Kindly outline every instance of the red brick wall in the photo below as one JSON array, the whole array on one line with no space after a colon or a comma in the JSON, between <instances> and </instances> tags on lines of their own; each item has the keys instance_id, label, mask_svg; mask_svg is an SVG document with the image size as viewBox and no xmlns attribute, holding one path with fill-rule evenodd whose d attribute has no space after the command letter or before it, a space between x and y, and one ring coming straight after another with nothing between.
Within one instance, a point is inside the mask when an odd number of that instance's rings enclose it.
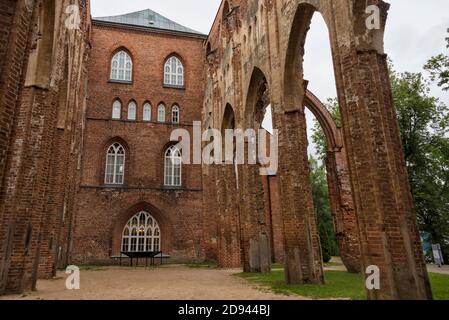
<instances>
[{"instance_id":1,"label":"red brick wall","mask_svg":"<svg viewBox=\"0 0 449 320\"><path fill-rule=\"evenodd\" d=\"M3 172L6 161L6 157L12 124L12 118L14 114L20 82L21 69L24 62L26 48L29 24L31 16L31 12L27 12L24 7L17 8L17 0L9 0L0 2L0 181L3 181ZM13 23L15 18L17 23Z\"/></svg>"},{"instance_id":2,"label":"red brick wall","mask_svg":"<svg viewBox=\"0 0 449 320\"><path fill-rule=\"evenodd\" d=\"M8 43L13 16L17 1L18 0L8 0L0 2L0 22L1 20L0 27L0 75L3 74L3 70L5 62L4 58L5 58L6 51L8 47Z\"/></svg>"},{"instance_id":3,"label":"red brick wall","mask_svg":"<svg viewBox=\"0 0 449 320\"><path fill-rule=\"evenodd\" d=\"M76 119L77 128L83 127L80 115L84 101L83 65L86 59L86 33L89 23L86 1L81 8L81 29L71 34L72 38L69 42L63 18L59 24L41 34L38 16L40 7L45 18L41 21L53 21L57 13L62 15L63 3L61 7L50 1L37 1L28 8L25 0L18 0L15 8L13 1L8 1L14 15L2 74L5 80L0 87L1 128L6 130L2 132L1 149L3 153L1 158L0 229L0 294L7 292L19 292L32 289L39 272L44 276L51 275L55 261L57 245L55 234L59 233L60 224L54 223L60 215L62 203L61 192L68 199L73 199L75 189L67 186L78 184L76 167L73 166L80 152L79 144L80 138L79 129L75 130L69 120L58 129L58 116L68 119ZM59 97L64 88L61 84L68 76L65 65L69 50L72 54L70 89L78 98L72 100L62 113ZM61 134L64 138L73 139L70 144L59 144ZM64 161L58 154L71 156L69 161ZM37 81L32 77L35 73L39 79L48 79L48 81ZM46 65L49 56L52 63L46 68L41 67ZM27 64L34 56L36 64ZM43 55L34 54L37 47ZM3 14L5 8L2 1L1 9ZM68 207L68 214L72 213Z\"/></svg>"},{"instance_id":4,"label":"red brick wall","mask_svg":"<svg viewBox=\"0 0 449 320\"><path fill-rule=\"evenodd\" d=\"M23 79L23 69L27 61L27 49L33 12L26 9L23 1L8 1L0 3L0 40L1 44L0 49L0 294L11 288L16 288L20 285L17 281L21 278L21 265L14 271L14 262L12 255L16 244L14 221L16 214L12 200L7 205L8 194L15 193L18 187L19 173L17 169L7 168L7 164L11 161L11 135L14 125L18 124L17 114L20 107L19 102L21 83ZM25 93L21 94L26 97Z\"/></svg>"},{"instance_id":5,"label":"red brick wall","mask_svg":"<svg viewBox=\"0 0 449 320\"><path fill-rule=\"evenodd\" d=\"M271 221L272 245L273 257L276 262L282 263L284 260L284 245L283 228L283 224L280 205L279 184L279 180L278 176L268 176L269 193L270 201Z\"/></svg>"},{"instance_id":6,"label":"red brick wall","mask_svg":"<svg viewBox=\"0 0 449 320\"><path fill-rule=\"evenodd\" d=\"M77 212L74 231L72 258L74 262L83 263L106 262L111 255L118 255L122 230L128 219L141 210L146 210L157 219L162 229L162 248L165 253L182 258L197 258L204 255L199 246L201 240L202 186L200 165L182 165L182 187L177 190L168 190L163 186L164 162L164 151L170 143L169 139L173 129L182 128L192 132L192 121L200 121L203 98L203 66L202 59L203 37L198 38L122 28L93 25L92 29L92 49L88 66L89 79L88 86L88 99L80 191L77 200ZM104 186L104 173L107 148L115 141L119 141L126 149L125 177L124 185L113 189ZM109 83L111 57L120 48L126 49L133 58L133 84ZM163 69L165 61L173 52L180 57L185 68L185 89L163 88ZM112 120L112 105L116 98L122 102L122 119L127 119L128 103L132 100L137 103L137 121ZM165 104L167 124L157 123L157 107L161 101ZM143 106L146 101L152 104L152 122L143 122ZM171 124L171 108L176 103L180 108L180 124Z\"/></svg>"}]
</instances>

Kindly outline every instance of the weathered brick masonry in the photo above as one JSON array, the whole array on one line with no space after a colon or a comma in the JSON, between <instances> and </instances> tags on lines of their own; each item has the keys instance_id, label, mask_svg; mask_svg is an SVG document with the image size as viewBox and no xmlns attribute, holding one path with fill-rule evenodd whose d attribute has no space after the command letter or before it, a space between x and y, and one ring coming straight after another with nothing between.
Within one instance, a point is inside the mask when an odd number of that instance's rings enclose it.
<instances>
[{"instance_id":1,"label":"weathered brick masonry","mask_svg":"<svg viewBox=\"0 0 449 320\"><path fill-rule=\"evenodd\" d=\"M88 65L89 81L81 183L77 201L77 211L73 233L73 248L71 258L74 263L111 263L110 257L119 255L123 229L130 218L141 210L148 212L156 219L161 228L162 252L178 259L200 259L204 257L204 251L201 246L202 232L202 194L201 165L182 165L182 186L173 188L164 186L164 154L170 143L170 135L174 129L186 129L193 135L193 121L201 121L201 111L203 100L203 51L204 35L111 23L94 20L92 27L92 48ZM116 186L105 185L105 163L107 150L113 142L119 142L126 148L126 158L124 184ZM126 50L133 59L133 75L131 83L110 82L111 57L119 50ZM164 86L164 63L174 53L184 64L185 84L181 89ZM117 98L122 104L121 120L112 120L112 105ZM137 120L128 121L127 105L132 101L137 105ZM180 124L174 124L171 120L171 107L176 104L180 109ZM166 106L166 122L157 122L157 107L162 103ZM143 105L150 102L152 109L151 121L143 121Z\"/></svg>"},{"instance_id":2,"label":"weathered brick masonry","mask_svg":"<svg viewBox=\"0 0 449 320\"><path fill-rule=\"evenodd\" d=\"M162 252L183 260L214 259L223 267L243 267L245 271L268 272L272 261L284 261L287 283L323 283L322 257L311 192L307 153L307 140L304 106L314 111L326 133L328 152L327 162L330 200L342 258L349 270L356 272L375 264L381 269L381 290L366 292L370 299L430 299L431 295L403 156L382 41L389 5L379 0L287 0L224 0L208 37L171 22L149 10L124 16L90 21L88 0L75 1L80 9L80 28L68 29L66 7L73 1L39 0L1 0L0 9L0 294L33 289L38 276L51 278L57 269L72 263L111 263L111 257L120 255L123 230L131 217L144 210L158 222ZM279 169L276 176L259 176L259 165L223 163L211 165L182 165L181 185L168 187L164 182L164 158L173 129L186 129L192 135L194 121L202 120L202 129L260 129L264 108L272 106L274 127L279 130ZM329 29L343 129L338 129L323 106L307 89L302 67L305 40L313 14L322 14ZM114 162L115 173L123 172L124 180L114 185L106 183L106 158L110 145L119 144L126 159L124 167ZM115 54L123 50L132 62L132 77L126 81L111 81L111 63ZM164 65L169 57L176 57L184 67L184 85L164 86ZM365 9L368 4L378 4L382 14L382 29L367 31ZM127 120L129 103L136 105L136 119ZM180 106L179 124L170 117L174 105ZM151 103L151 122L144 118L144 106ZM165 105L165 120L157 121L160 104ZM113 105L118 100L121 105L120 112L113 115Z\"/></svg>"},{"instance_id":3,"label":"weathered brick masonry","mask_svg":"<svg viewBox=\"0 0 449 320\"><path fill-rule=\"evenodd\" d=\"M0 51L2 64L0 88L1 131L1 146L0 241L0 292L18 292L34 288L38 273L46 277L51 276L55 268L59 245L67 240L59 237L58 219L62 214L62 207L68 217L72 214L72 206L78 179L76 162L81 155L79 143L81 139L80 115L86 94L84 93L86 74L84 67L88 50L89 5L86 1L74 2L80 9L80 28L67 29L65 22L68 17L64 9L74 1L19 1L1 1L2 46ZM62 156L71 156L68 161Z\"/></svg>"},{"instance_id":4,"label":"weathered brick masonry","mask_svg":"<svg viewBox=\"0 0 449 320\"><path fill-rule=\"evenodd\" d=\"M333 130L328 130L328 156L327 165L332 208L340 246L345 264L354 271L376 264L381 270L381 290L367 292L370 299L429 299L431 295L403 156L388 77L386 57L383 51L383 35L389 6L381 0L364 1L352 0L333 1L291 0L268 1L244 0L223 0L206 45L207 60L205 102L202 119L206 126L221 128L226 119L226 107L231 105L235 114L235 128L257 128L258 109L254 109L254 96L262 78L266 80L273 112L274 127L280 131L279 143L280 165L278 174L280 215L283 221L283 245L287 283L319 283L323 281L322 260L311 196L307 157L307 143L304 107L307 103L307 83L304 79L302 64L306 37L313 14L322 14L328 26L336 75L337 90L343 125L343 142L331 144ZM242 257L245 270L252 270L254 261L266 260L273 250L265 250L263 237L269 224L259 217L263 201L254 190L260 190L252 166L242 166L237 173L240 184L240 201L237 210L243 224L241 229ZM382 28L378 30L366 30L366 5L378 5L382 15ZM232 177L219 179L217 188L232 188ZM205 202L204 213L210 214L207 207L211 202ZM204 184L214 176L209 174ZM226 203L218 202L219 208ZM272 240L268 242L279 248ZM255 244L260 250L253 250Z\"/></svg>"}]
</instances>

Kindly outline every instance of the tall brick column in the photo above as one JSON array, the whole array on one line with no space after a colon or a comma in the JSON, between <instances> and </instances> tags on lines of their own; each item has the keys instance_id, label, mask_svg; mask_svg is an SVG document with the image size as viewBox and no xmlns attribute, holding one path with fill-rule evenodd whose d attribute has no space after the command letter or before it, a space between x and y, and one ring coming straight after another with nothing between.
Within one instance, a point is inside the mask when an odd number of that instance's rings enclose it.
<instances>
[{"instance_id":1,"label":"tall brick column","mask_svg":"<svg viewBox=\"0 0 449 320\"><path fill-rule=\"evenodd\" d=\"M219 184L218 193L218 201L220 204L218 231L218 261L220 267L229 268L238 268L241 266L240 237L239 209L238 193L235 176L235 169L233 164L225 164L218 167L219 174L219 178L217 182Z\"/></svg>"},{"instance_id":2,"label":"tall brick column","mask_svg":"<svg viewBox=\"0 0 449 320\"><path fill-rule=\"evenodd\" d=\"M306 121L303 109L285 112L282 119L275 115L275 123L277 128L281 128L279 143L280 166L279 170L280 186L280 203L283 220L284 230L285 268L286 283L291 284L300 284L311 283L320 284L324 282L322 258L319 236L317 231L316 216L314 210L308 163Z\"/></svg>"},{"instance_id":3,"label":"tall brick column","mask_svg":"<svg viewBox=\"0 0 449 320\"><path fill-rule=\"evenodd\" d=\"M346 90L345 99L341 104L345 138L360 232L362 259L364 267L375 265L379 267L381 272L381 289L367 291L370 299L431 299L431 292L416 219L416 215L410 190L395 109L394 108L386 56L375 50L361 51L342 57L342 61L349 62L341 65L341 70Z\"/></svg>"},{"instance_id":4,"label":"tall brick column","mask_svg":"<svg viewBox=\"0 0 449 320\"><path fill-rule=\"evenodd\" d=\"M333 216L336 237L339 248L341 258L348 271L352 273L357 273L361 272L359 233L352 195L349 173L344 149L340 151L328 151L326 161L327 176L330 202Z\"/></svg>"},{"instance_id":5,"label":"tall brick column","mask_svg":"<svg viewBox=\"0 0 449 320\"><path fill-rule=\"evenodd\" d=\"M352 8L351 12L337 6L333 15L340 15L340 19L330 25L332 51L335 67L339 102L343 126L343 134L349 167L353 196L359 229L362 270L374 265L380 268L380 290L367 290L367 294L370 299L428 299L432 297L417 224L415 211L409 184L392 93L386 56L383 51L383 39L389 5L382 1L348 1ZM367 3L377 5L381 15L381 28L367 28L365 11Z\"/></svg>"},{"instance_id":6,"label":"tall brick column","mask_svg":"<svg viewBox=\"0 0 449 320\"><path fill-rule=\"evenodd\" d=\"M218 227L217 220L219 209L219 204L217 200L217 182L216 184L218 165L204 165L202 170L203 178L202 176L203 196L203 234L202 238L204 254L206 260L218 261L219 252L218 243Z\"/></svg>"},{"instance_id":7,"label":"tall brick column","mask_svg":"<svg viewBox=\"0 0 449 320\"><path fill-rule=\"evenodd\" d=\"M265 221L265 206L262 180L259 171L259 165L254 165L246 164L240 166L239 174L240 188L240 211L242 258L244 272L270 272L271 266L270 233Z\"/></svg>"}]
</instances>

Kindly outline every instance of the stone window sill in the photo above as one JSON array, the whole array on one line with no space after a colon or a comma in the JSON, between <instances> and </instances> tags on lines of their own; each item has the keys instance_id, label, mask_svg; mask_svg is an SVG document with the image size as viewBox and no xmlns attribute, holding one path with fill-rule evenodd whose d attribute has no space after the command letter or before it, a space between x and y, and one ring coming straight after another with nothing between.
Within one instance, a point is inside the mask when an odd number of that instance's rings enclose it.
<instances>
[{"instance_id":1,"label":"stone window sill","mask_svg":"<svg viewBox=\"0 0 449 320\"><path fill-rule=\"evenodd\" d=\"M164 84L163 87L163 88L172 89L182 90L186 90L185 86L181 86L171 85Z\"/></svg>"},{"instance_id":2,"label":"stone window sill","mask_svg":"<svg viewBox=\"0 0 449 320\"><path fill-rule=\"evenodd\" d=\"M122 84L131 85L134 83L131 81L119 80L115 80L111 79L107 81L109 82L108 83Z\"/></svg>"}]
</instances>

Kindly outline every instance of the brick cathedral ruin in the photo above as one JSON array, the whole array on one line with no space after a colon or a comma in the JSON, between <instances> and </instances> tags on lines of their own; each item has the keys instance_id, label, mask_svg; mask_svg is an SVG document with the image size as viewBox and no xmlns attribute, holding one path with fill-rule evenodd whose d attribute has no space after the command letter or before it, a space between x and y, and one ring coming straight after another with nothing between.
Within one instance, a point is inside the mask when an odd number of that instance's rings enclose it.
<instances>
[{"instance_id":1,"label":"brick cathedral ruin","mask_svg":"<svg viewBox=\"0 0 449 320\"><path fill-rule=\"evenodd\" d=\"M273 261L282 261L285 265L286 282L290 284L323 283L323 264L309 177L305 107L313 112L325 131L328 153L326 163L332 212L342 259L350 272L360 272L374 264L381 270L381 290L367 291L369 299L428 299L432 297L404 160L388 74L387 57L383 49L383 39L389 5L380 0L287 0L223 0L209 35L203 35L148 10L113 17L91 18L89 0L1 0L0 9L0 294L15 293L36 288L36 279L53 277L57 269L71 264L110 263L123 251L161 251L176 260L217 260L220 267L241 267L248 272L269 272ZM260 129L265 108L270 105L273 111L273 127L279 130L279 169L276 175L259 176L260 165L224 163L208 165L182 165L180 152L169 135L177 127L192 132L194 121L201 121L203 129ZM339 129L321 102L308 89L303 74L304 45L313 14L321 14L328 28L343 126ZM375 4L381 13L381 28L368 30L366 7Z\"/></svg>"}]
</instances>

